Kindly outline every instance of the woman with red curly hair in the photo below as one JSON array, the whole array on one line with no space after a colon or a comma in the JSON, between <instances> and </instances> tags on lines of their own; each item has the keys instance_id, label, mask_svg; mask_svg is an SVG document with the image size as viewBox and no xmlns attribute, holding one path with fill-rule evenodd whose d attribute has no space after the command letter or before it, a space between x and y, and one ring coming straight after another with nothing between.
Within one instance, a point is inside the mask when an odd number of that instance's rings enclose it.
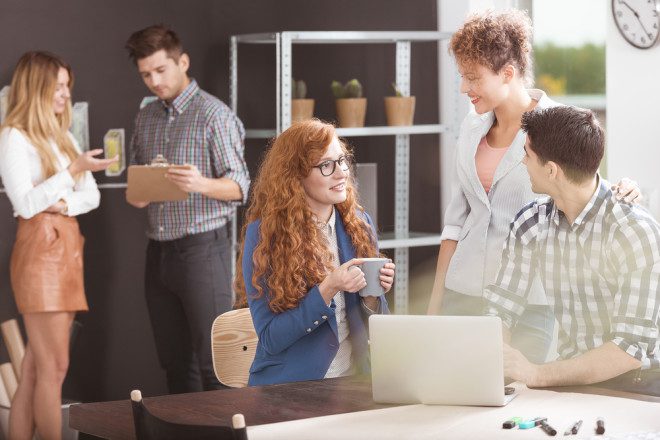
<instances>
[{"instance_id":1,"label":"woman with red curly hair","mask_svg":"<svg viewBox=\"0 0 660 440\"><path fill-rule=\"evenodd\" d=\"M385 297L360 297L356 292L366 286L360 258L378 256L376 232L369 215L360 207L350 170L350 156L345 145L337 137L333 126L317 120L309 120L294 124L277 138L265 156L253 188L239 259L239 267L235 283L239 304L247 301L259 339L256 354L250 371L249 386L328 378L369 372L366 318L372 313L388 313ZM393 282L395 264L388 262L380 273L381 284L387 293Z\"/></svg>"}]
</instances>

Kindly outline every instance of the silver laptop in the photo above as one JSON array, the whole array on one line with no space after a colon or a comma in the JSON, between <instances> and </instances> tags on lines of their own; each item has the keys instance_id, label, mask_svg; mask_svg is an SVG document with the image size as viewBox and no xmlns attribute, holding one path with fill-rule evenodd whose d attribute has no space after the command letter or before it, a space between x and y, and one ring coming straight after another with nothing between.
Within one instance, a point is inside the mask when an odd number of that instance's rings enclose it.
<instances>
[{"instance_id":1,"label":"silver laptop","mask_svg":"<svg viewBox=\"0 0 660 440\"><path fill-rule=\"evenodd\" d=\"M415 403L434 404L488 406L505 406L516 394L505 395L502 347L502 322L498 317L387 315L371 315L369 322L373 398L375 402L409 404Z\"/></svg>"}]
</instances>

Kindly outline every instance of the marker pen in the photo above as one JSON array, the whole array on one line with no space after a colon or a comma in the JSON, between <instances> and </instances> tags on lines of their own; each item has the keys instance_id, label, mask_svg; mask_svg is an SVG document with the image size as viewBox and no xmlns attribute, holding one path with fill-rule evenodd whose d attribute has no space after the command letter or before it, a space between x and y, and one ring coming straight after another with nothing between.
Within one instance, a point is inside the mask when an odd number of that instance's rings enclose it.
<instances>
[{"instance_id":1,"label":"marker pen","mask_svg":"<svg viewBox=\"0 0 660 440\"><path fill-rule=\"evenodd\" d=\"M580 421L575 422L571 427L567 429L564 433L565 436L569 435L573 435L577 434L581 426L582 422L582 420L578 420Z\"/></svg>"},{"instance_id":2,"label":"marker pen","mask_svg":"<svg viewBox=\"0 0 660 440\"><path fill-rule=\"evenodd\" d=\"M550 436L555 436L557 433L557 431L552 427L544 420L540 423L540 428Z\"/></svg>"},{"instance_id":3,"label":"marker pen","mask_svg":"<svg viewBox=\"0 0 660 440\"><path fill-rule=\"evenodd\" d=\"M518 424L520 430L521 429L528 429L533 428L540 425L543 422L547 420L547 418L543 417L536 417L536 418L529 420L523 421Z\"/></svg>"},{"instance_id":4,"label":"marker pen","mask_svg":"<svg viewBox=\"0 0 660 440\"><path fill-rule=\"evenodd\" d=\"M503 429L512 429L522 421L522 417L513 417L503 423Z\"/></svg>"},{"instance_id":5,"label":"marker pen","mask_svg":"<svg viewBox=\"0 0 660 440\"><path fill-rule=\"evenodd\" d=\"M538 426L547 421L547 417L537 417L531 420L535 423L535 426Z\"/></svg>"}]
</instances>

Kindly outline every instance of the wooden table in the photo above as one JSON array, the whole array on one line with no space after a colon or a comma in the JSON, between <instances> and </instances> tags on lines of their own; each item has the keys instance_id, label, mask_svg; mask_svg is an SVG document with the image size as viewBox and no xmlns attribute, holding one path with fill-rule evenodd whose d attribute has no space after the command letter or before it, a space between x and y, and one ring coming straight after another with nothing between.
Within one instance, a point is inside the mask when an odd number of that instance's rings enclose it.
<instances>
[{"instance_id":1,"label":"wooden table","mask_svg":"<svg viewBox=\"0 0 660 440\"><path fill-rule=\"evenodd\" d=\"M276 385L153 397L145 397L144 401L151 412L160 417L173 422L206 425L229 425L233 414L243 413L249 426L259 425L398 406L373 403L369 380L351 377ZM135 439L130 399L119 401L71 405L69 423L71 427L85 433L100 437L114 439ZM655 402L660 402L660 397L641 395L587 386L547 388L554 391L594 394Z\"/></svg>"},{"instance_id":2,"label":"wooden table","mask_svg":"<svg viewBox=\"0 0 660 440\"><path fill-rule=\"evenodd\" d=\"M340 378L257 387L242 388L144 398L145 405L154 414L171 422L207 425L229 425L233 414L242 413L248 425L256 425L390 407L395 406L373 403L370 381L353 377ZM69 426L85 433L104 438L123 440L135 438L130 400L126 400L74 405L70 407Z\"/></svg>"}]
</instances>

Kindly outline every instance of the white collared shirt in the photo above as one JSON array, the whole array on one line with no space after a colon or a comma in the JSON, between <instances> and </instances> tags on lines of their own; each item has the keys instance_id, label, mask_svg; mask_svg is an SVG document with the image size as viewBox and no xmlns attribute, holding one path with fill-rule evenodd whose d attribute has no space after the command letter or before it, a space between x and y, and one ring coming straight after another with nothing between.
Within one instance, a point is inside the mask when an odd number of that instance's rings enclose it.
<instances>
[{"instance_id":1,"label":"white collared shirt","mask_svg":"<svg viewBox=\"0 0 660 440\"><path fill-rule=\"evenodd\" d=\"M333 298L335 305L335 317L337 321L338 336L339 348L335 356L326 373L325 378L330 378L344 376L353 374L352 355L352 345L349 336L349 328L343 291L338 291ZM338 267L340 264L337 239L335 227L335 211L333 207L332 213L327 223L320 223L320 227L328 242L329 249L333 256L334 267Z\"/></svg>"},{"instance_id":2,"label":"white collared shirt","mask_svg":"<svg viewBox=\"0 0 660 440\"><path fill-rule=\"evenodd\" d=\"M40 158L37 150L27 137L16 128L6 127L0 133L0 172L5 190L12 204L15 216L19 216L27 219L45 210L62 199L67 202L67 215L74 216L88 212L99 206L100 194L91 172L87 171L78 179L74 180L67 169L70 161L53 142L51 145L58 161L60 171L47 179L44 179ZM76 150L80 151L74 138L69 134Z\"/></svg>"}]
</instances>

